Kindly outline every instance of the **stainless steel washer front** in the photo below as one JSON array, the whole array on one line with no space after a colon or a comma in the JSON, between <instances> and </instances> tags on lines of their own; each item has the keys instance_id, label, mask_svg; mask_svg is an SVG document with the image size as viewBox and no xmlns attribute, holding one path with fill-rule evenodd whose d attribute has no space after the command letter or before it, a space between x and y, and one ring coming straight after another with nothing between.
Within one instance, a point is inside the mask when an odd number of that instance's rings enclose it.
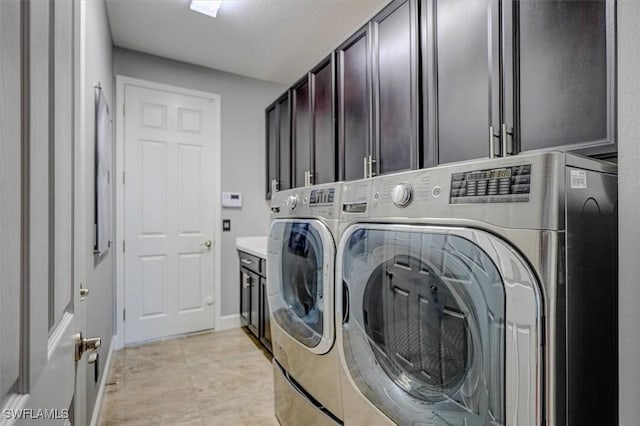
<instances>
[{"instance_id":1,"label":"stainless steel washer front","mask_svg":"<svg viewBox=\"0 0 640 426\"><path fill-rule=\"evenodd\" d=\"M338 296L337 305L343 320L340 342L341 354L349 371L352 384L379 410L397 424L488 425L514 424L535 426L540 422L542 338L542 298L536 278L523 259L501 239L483 231L453 227L360 224L350 227L344 234L338 249L337 277L341 277L344 299ZM369 418L349 418L345 413L345 422L363 424L376 420Z\"/></svg>"}]
</instances>

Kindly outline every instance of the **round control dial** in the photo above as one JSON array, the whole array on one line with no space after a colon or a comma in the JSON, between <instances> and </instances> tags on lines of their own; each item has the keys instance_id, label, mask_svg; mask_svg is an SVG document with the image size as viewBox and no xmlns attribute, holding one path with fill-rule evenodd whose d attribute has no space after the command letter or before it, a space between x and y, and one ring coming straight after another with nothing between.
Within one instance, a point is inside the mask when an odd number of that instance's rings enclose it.
<instances>
[{"instance_id":1,"label":"round control dial","mask_svg":"<svg viewBox=\"0 0 640 426\"><path fill-rule=\"evenodd\" d=\"M286 199L286 203L290 210L291 210L295 209L298 203L298 196L296 195L291 195Z\"/></svg>"},{"instance_id":2,"label":"round control dial","mask_svg":"<svg viewBox=\"0 0 640 426\"><path fill-rule=\"evenodd\" d=\"M405 207L411 203L413 190L410 184L406 182L404 182L397 185L392 189L391 193L391 197L392 201L396 206L401 207Z\"/></svg>"}]
</instances>

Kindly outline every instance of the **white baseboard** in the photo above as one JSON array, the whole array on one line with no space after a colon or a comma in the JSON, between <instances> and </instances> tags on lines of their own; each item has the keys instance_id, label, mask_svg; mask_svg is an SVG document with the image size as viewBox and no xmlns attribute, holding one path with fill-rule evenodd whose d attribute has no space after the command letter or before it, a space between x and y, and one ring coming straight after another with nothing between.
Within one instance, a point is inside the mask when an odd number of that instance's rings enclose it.
<instances>
[{"instance_id":1,"label":"white baseboard","mask_svg":"<svg viewBox=\"0 0 640 426\"><path fill-rule=\"evenodd\" d=\"M107 359L105 363L101 378L98 392L94 406L90 424L92 426L96 426L98 423L100 417L103 397L105 392L106 382L110 371L113 353L116 340L116 336L112 336L111 342L109 350L107 355Z\"/></svg>"},{"instance_id":2,"label":"white baseboard","mask_svg":"<svg viewBox=\"0 0 640 426\"><path fill-rule=\"evenodd\" d=\"M241 325L240 316L238 313L233 315L229 315L220 317L216 329L217 331L228 330L228 329L239 328Z\"/></svg>"}]
</instances>

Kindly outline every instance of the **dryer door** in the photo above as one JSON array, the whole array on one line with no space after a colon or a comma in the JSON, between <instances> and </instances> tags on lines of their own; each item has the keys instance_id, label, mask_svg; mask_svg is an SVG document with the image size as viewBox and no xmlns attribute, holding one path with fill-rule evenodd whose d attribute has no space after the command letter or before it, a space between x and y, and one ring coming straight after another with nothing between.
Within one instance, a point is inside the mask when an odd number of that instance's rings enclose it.
<instances>
[{"instance_id":1,"label":"dryer door","mask_svg":"<svg viewBox=\"0 0 640 426\"><path fill-rule=\"evenodd\" d=\"M334 341L333 312L333 288L335 245L328 228L321 221L309 219L295 219L293 220L277 220L272 223L268 244L267 282L272 319L283 331L315 353L320 354L328 352Z\"/></svg>"},{"instance_id":2,"label":"dryer door","mask_svg":"<svg viewBox=\"0 0 640 426\"><path fill-rule=\"evenodd\" d=\"M371 224L351 226L341 241L338 252L337 271L345 296L336 303L339 318L344 318L341 333L341 355L350 374L352 385L387 416L398 424L443 425L539 425L541 416L541 367L542 353L541 298L536 279L524 260L503 241L488 233L472 229ZM345 400L345 418L350 404Z\"/></svg>"}]
</instances>

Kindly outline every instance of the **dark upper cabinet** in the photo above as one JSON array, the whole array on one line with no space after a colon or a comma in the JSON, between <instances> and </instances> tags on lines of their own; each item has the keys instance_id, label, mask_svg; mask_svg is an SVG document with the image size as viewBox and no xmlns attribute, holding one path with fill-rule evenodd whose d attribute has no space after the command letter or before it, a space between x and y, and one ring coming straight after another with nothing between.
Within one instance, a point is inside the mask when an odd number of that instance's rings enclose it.
<instances>
[{"instance_id":1,"label":"dark upper cabinet","mask_svg":"<svg viewBox=\"0 0 640 426\"><path fill-rule=\"evenodd\" d=\"M278 138L279 154L278 158L279 168L279 179L278 190L284 190L292 188L292 183L291 160L292 155L291 131L291 102L288 92L277 101L278 109L278 113L279 133Z\"/></svg>"},{"instance_id":2,"label":"dark upper cabinet","mask_svg":"<svg viewBox=\"0 0 640 426\"><path fill-rule=\"evenodd\" d=\"M418 89L418 18L417 5L414 0L394 1L371 21L372 38L372 75L374 131L371 171L373 175L418 168L418 110L419 106Z\"/></svg>"},{"instance_id":3,"label":"dark upper cabinet","mask_svg":"<svg viewBox=\"0 0 640 426\"><path fill-rule=\"evenodd\" d=\"M299 187L336 181L335 113L334 98L335 76L333 54L323 61L294 85L291 91L293 102L293 140L294 152L293 173L294 178L293 187Z\"/></svg>"},{"instance_id":4,"label":"dark upper cabinet","mask_svg":"<svg viewBox=\"0 0 640 426\"><path fill-rule=\"evenodd\" d=\"M291 188L291 123L290 110L291 110L289 93L287 92L272 104L266 108L265 112L266 116L266 151L267 156L266 169L266 198L270 200L273 189L282 190Z\"/></svg>"},{"instance_id":5,"label":"dark upper cabinet","mask_svg":"<svg viewBox=\"0 0 640 426\"><path fill-rule=\"evenodd\" d=\"M279 179L278 166L278 137L278 120L276 103L275 103L266 108L266 133L267 137L266 142L267 161L266 196L267 200L271 198L273 187Z\"/></svg>"},{"instance_id":6,"label":"dark upper cabinet","mask_svg":"<svg viewBox=\"0 0 640 426\"><path fill-rule=\"evenodd\" d=\"M428 99L432 105L427 123L425 139L437 138L437 163L446 163L490 156L490 143L494 143L494 149L499 149L497 138L492 135L499 135L500 120L499 91L499 13L497 0L439 0L429 2L425 5L433 19L421 21L427 25L426 33L434 37L433 41L427 39L427 43L433 43L433 54L424 56L434 61L426 65L435 72L423 74ZM434 123L434 127L429 126L429 122Z\"/></svg>"},{"instance_id":7,"label":"dark upper cabinet","mask_svg":"<svg viewBox=\"0 0 640 426\"><path fill-rule=\"evenodd\" d=\"M309 73L312 90L312 136L313 141L311 183L316 184L335 182L337 178L336 171L337 167L336 154L335 109L335 74L334 55L332 54Z\"/></svg>"},{"instance_id":8,"label":"dark upper cabinet","mask_svg":"<svg viewBox=\"0 0 640 426\"><path fill-rule=\"evenodd\" d=\"M415 168L420 165L419 138L419 114L420 104L418 82L418 18L417 3L413 0L398 0L391 3L368 24L337 49L338 63L338 127L340 154L339 177L349 180Z\"/></svg>"},{"instance_id":9,"label":"dark upper cabinet","mask_svg":"<svg viewBox=\"0 0 640 426\"><path fill-rule=\"evenodd\" d=\"M293 147L294 151L293 178L293 187L302 187L308 185L308 175L311 170L311 90L307 74L305 77L292 88L293 110L292 118L293 126Z\"/></svg>"},{"instance_id":10,"label":"dark upper cabinet","mask_svg":"<svg viewBox=\"0 0 640 426\"><path fill-rule=\"evenodd\" d=\"M497 157L542 149L574 150L587 155L612 155L616 152L615 75L615 0L584 0L562 1L536 0L393 0L368 23L349 38L291 89L291 100L267 110L267 139L278 139L277 155L270 147L268 153L269 180L274 179L273 165L275 157L279 189L344 180L348 181L399 171L479 158ZM289 140L288 150L283 148L283 138Z\"/></svg>"},{"instance_id":11,"label":"dark upper cabinet","mask_svg":"<svg viewBox=\"0 0 640 426\"><path fill-rule=\"evenodd\" d=\"M423 31L423 103L430 106L427 116L434 124L425 119L424 136L427 146L433 146L439 164L482 157L512 155L520 152L541 149L581 150L586 154L602 154L615 151L615 69L615 35L614 2L605 0L569 1L531 0L527 1L469 0L424 0L423 7L425 14L421 20ZM464 26L451 24L464 21Z\"/></svg>"},{"instance_id":12,"label":"dark upper cabinet","mask_svg":"<svg viewBox=\"0 0 640 426\"><path fill-rule=\"evenodd\" d=\"M339 156L339 180L352 180L364 178L367 171L367 162L371 144L370 60L369 37L369 27L366 26L354 35L336 50L338 69L337 75L338 87L337 101L338 105L338 138L340 155Z\"/></svg>"},{"instance_id":13,"label":"dark upper cabinet","mask_svg":"<svg viewBox=\"0 0 640 426\"><path fill-rule=\"evenodd\" d=\"M515 74L513 83L514 114L506 117L508 127L513 127L515 132L515 151L524 151L554 147L569 148L602 145L601 151L614 149L614 86L615 38L614 2L601 0L573 1L554 1L530 0L525 2L512 2L513 29L514 35L508 50L513 52Z\"/></svg>"}]
</instances>

